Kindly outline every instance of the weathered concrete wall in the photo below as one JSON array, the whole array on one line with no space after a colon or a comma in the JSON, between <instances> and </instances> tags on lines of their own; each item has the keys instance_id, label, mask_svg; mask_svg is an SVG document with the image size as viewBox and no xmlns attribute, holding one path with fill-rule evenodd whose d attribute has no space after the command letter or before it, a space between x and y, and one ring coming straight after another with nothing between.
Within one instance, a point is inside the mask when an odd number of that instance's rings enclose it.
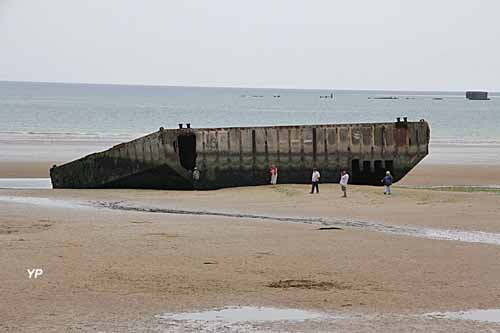
<instances>
[{"instance_id":1,"label":"weathered concrete wall","mask_svg":"<svg viewBox=\"0 0 500 333\"><path fill-rule=\"evenodd\" d=\"M170 177L174 176L185 181L191 181L191 174L179 164L177 152L174 145L180 132L175 130L161 130L129 142L117 145L103 152L95 153L50 170L52 182L54 188L62 187L77 188L128 187L125 181L122 185L120 181L143 174L157 168L170 169ZM149 183L156 184L155 179ZM149 189L152 185L145 185Z\"/></svg>"},{"instance_id":2,"label":"weathered concrete wall","mask_svg":"<svg viewBox=\"0 0 500 333\"><path fill-rule=\"evenodd\" d=\"M341 169L349 170L353 183L368 184L378 184L380 176L389 168L398 180L427 155L430 132L428 124L424 121L416 122L402 122L380 123L239 128L181 129L162 130L130 142L118 145L104 152L93 154L51 170L51 175L54 187L133 187L156 188L193 188L192 170L181 164L179 140L180 136L195 135L196 141L195 164L201 172L200 180L195 185L199 188L216 188L230 186L265 184L269 181L269 165L276 164L279 168L279 182L292 183L308 183L312 167L318 167L322 173L322 181L336 182Z\"/></svg>"},{"instance_id":3,"label":"weathered concrete wall","mask_svg":"<svg viewBox=\"0 0 500 333\"><path fill-rule=\"evenodd\" d=\"M207 177L214 181L215 177L210 170L226 170L237 169L239 173L257 169L267 170L270 164L277 164L280 171L296 169L309 173L313 166L328 173L330 169L335 173L343 169L356 173L361 182L367 181L358 176L365 174L375 173L375 169L391 170L402 176L428 153L429 129L427 122L403 122L397 123L329 125L243 128L229 128L198 129L194 131L198 139L197 144L198 156L197 165L208 172ZM358 160L359 170L353 170L353 161ZM337 179L338 175L335 175L332 181Z\"/></svg>"}]
</instances>

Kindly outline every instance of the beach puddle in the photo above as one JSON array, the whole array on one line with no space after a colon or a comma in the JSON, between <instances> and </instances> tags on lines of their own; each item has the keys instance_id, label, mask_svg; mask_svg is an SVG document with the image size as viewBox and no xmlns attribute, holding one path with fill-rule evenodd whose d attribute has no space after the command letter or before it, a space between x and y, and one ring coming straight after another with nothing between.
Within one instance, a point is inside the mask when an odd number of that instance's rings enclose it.
<instances>
[{"instance_id":1,"label":"beach puddle","mask_svg":"<svg viewBox=\"0 0 500 333\"><path fill-rule=\"evenodd\" d=\"M321 320L331 318L331 317L321 313L295 309L284 309L268 307L262 307L244 306L238 307L237 306L197 312L173 313L167 313L159 316L161 324L173 329L183 329L209 331L251 331L264 324L271 324L274 322L301 322L309 320Z\"/></svg>"},{"instance_id":2,"label":"beach puddle","mask_svg":"<svg viewBox=\"0 0 500 333\"><path fill-rule=\"evenodd\" d=\"M500 185L496 184L491 184L493 185L396 185L395 187L399 188L418 189L450 189L448 190L457 189L500 189Z\"/></svg>"},{"instance_id":3,"label":"beach puddle","mask_svg":"<svg viewBox=\"0 0 500 333\"><path fill-rule=\"evenodd\" d=\"M486 310L471 310L455 312L441 312L429 313L425 314L425 316L433 318L441 319L462 320L478 321L482 322L491 323L500 323L500 309L488 309Z\"/></svg>"},{"instance_id":4,"label":"beach puddle","mask_svg":"<svg viewBox=\"0 0 500 333\"><path fill-rule=\"evenodd\" d=\"M362 221L345 221L341 222L332 222L332 224L341 225L345 227L359 228L396 235L416 237L429 239L455 241L471 243L480 243L485 244L500 245L500 234L480 231L466 231L460 230L440 229L420 227L410 226L401 226L387 225L379 223L374 223Z\"/></svg>"},{"instance_id":5,"label":"beach puddle","mask_svg":"<svg viewBox=\"0 0 500 333\"><path fill-rule=\"evenodd\" d=\"M74 201L55 199L49 198L33 197L13 196L0 196L0 202L14 203L19 204L27 204L41 206L49 207L66 208L82 208L86 206Z\"/></svg>"},{"instance_id":6,"label":"beach puddle","mask_svg":"<svg viewBox=\"0 0 500 333\"><path fill-rule=\"evenodd\" d=\"M52 189L51 179L49 178L0 178L0 188L3 189Z\"/></svg>"}]
</instances>

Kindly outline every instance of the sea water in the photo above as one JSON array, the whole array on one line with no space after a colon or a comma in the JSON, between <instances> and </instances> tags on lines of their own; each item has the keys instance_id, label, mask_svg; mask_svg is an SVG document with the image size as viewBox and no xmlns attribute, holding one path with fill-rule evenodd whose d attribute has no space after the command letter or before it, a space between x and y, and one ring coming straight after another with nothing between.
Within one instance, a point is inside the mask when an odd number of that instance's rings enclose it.
<instances>
[{"instance_id":1,"label":"sea water","mask_svg":"<svg viewBox=\"0 0 500 333\"><path fill-rule=\"evenodd\" d=\"M180 123L191 123L192 127L210 127L375 122L389 122L404 116L413 121L425 119L431 124L431 152L441 164L465 156L470 161L479 163L500 161L500 94L490 94L491 99L487 101L472 101L465 99L465 92L360 91L335 89L327 90L309 90L241 88L220 88L73 84L13 82L0 82L0 141L23 140L34 141L38 140L95 141L122 142L155 131L160 127L171 128ZM333 98L321 98L333 94ZM394 97L390 99L379 99L382 97Z\"/></svg>"}]
</instances>

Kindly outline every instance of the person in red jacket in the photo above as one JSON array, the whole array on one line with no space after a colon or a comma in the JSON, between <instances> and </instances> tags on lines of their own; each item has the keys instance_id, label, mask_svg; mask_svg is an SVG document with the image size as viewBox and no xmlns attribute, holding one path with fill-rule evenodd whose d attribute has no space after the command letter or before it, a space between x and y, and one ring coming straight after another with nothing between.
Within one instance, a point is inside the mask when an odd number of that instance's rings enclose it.
<instances>
[{"instance_id":1,"label":"person in red jacket","mask_svg":"<svg viewBox=\"0 0 500 333\"><path fill-rule=\"evenodd\" d=\"M278 168L274 165L272 165L270 169L271 178L271 182L269 182L273 185L276 185L278 176Z\"/></svg>"}]
</instances>

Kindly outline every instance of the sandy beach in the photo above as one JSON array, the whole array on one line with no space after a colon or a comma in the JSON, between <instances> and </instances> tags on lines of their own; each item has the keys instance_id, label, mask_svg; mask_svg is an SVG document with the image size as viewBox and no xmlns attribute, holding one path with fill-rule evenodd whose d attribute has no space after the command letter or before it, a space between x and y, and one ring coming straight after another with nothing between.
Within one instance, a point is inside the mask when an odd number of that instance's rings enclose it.
<instances>
[{"instance_id":1,"label":"sandy beach","mask_svg":"<svg viewBox=\"0 0 500 333\"><path fill-rule=\"evenodd\" d=\"M118 190L0 190L0 230L2 273L1 328L7 331L61 331L65 330L102 331L162 331L195 330L192 326L176 326L157 317L163 313L246 305L302 309L357 318L292 323L260 328L293 331L313 330L322 331L397 331L411 329L416 331L443 330L466 331L500 327L495 324L425 317L424 313L498 308L500 266L497 259L500 254L500 197L497 192L469 192L465 189L449 191L395 187L393 197L384 197L380 187L350 186L348 199L343 199L336 184L322 184L318 195L309 195L307 185L286 185L237 188L203 192ZM419 166L401 183L410 186L436 184L460 184L452 179L477 184L499 184L496 168L444 169ZM442 238L433 239L432 230L467 232L458 240ZM31 268L42 268L44 273L37 279L29 279L27 270ZM478 232L488 232L488 237L478 237Z\"/></svg>"},{"instance_id":2,"label":"sandy beach","mask_svg":"<svg viewBox=\"0 0 500 333\"><path fill-rule=\"evenodd\" d=\"M438 330L469 331L500 328L499 324L476 321L456 321L429 313L498 308L500 267L497 259L500 254L500 195L500 165L443 163L436 157L420 164L395 186L391 197L384 196L382 187L350 186L348 199L342 198L337 184L321 184L319 195L309 195L309 185L287 185L250 187L205 191L0 189L0 240L3 283L0 287L2 296L0 328L6 331L173 331L385 331L433 331ZM16 142L8 148L0 166L0 179L49 178L49 166L109 147L113 142ZM218 324L208 321L180 321L165 319L166 313L212 310L241 306L312 311L327 318L317 320ZM43 269L43 276L30 279L27 269ZM53 143L53 153L42 148Z\"/></svg>"}]
</instances>

